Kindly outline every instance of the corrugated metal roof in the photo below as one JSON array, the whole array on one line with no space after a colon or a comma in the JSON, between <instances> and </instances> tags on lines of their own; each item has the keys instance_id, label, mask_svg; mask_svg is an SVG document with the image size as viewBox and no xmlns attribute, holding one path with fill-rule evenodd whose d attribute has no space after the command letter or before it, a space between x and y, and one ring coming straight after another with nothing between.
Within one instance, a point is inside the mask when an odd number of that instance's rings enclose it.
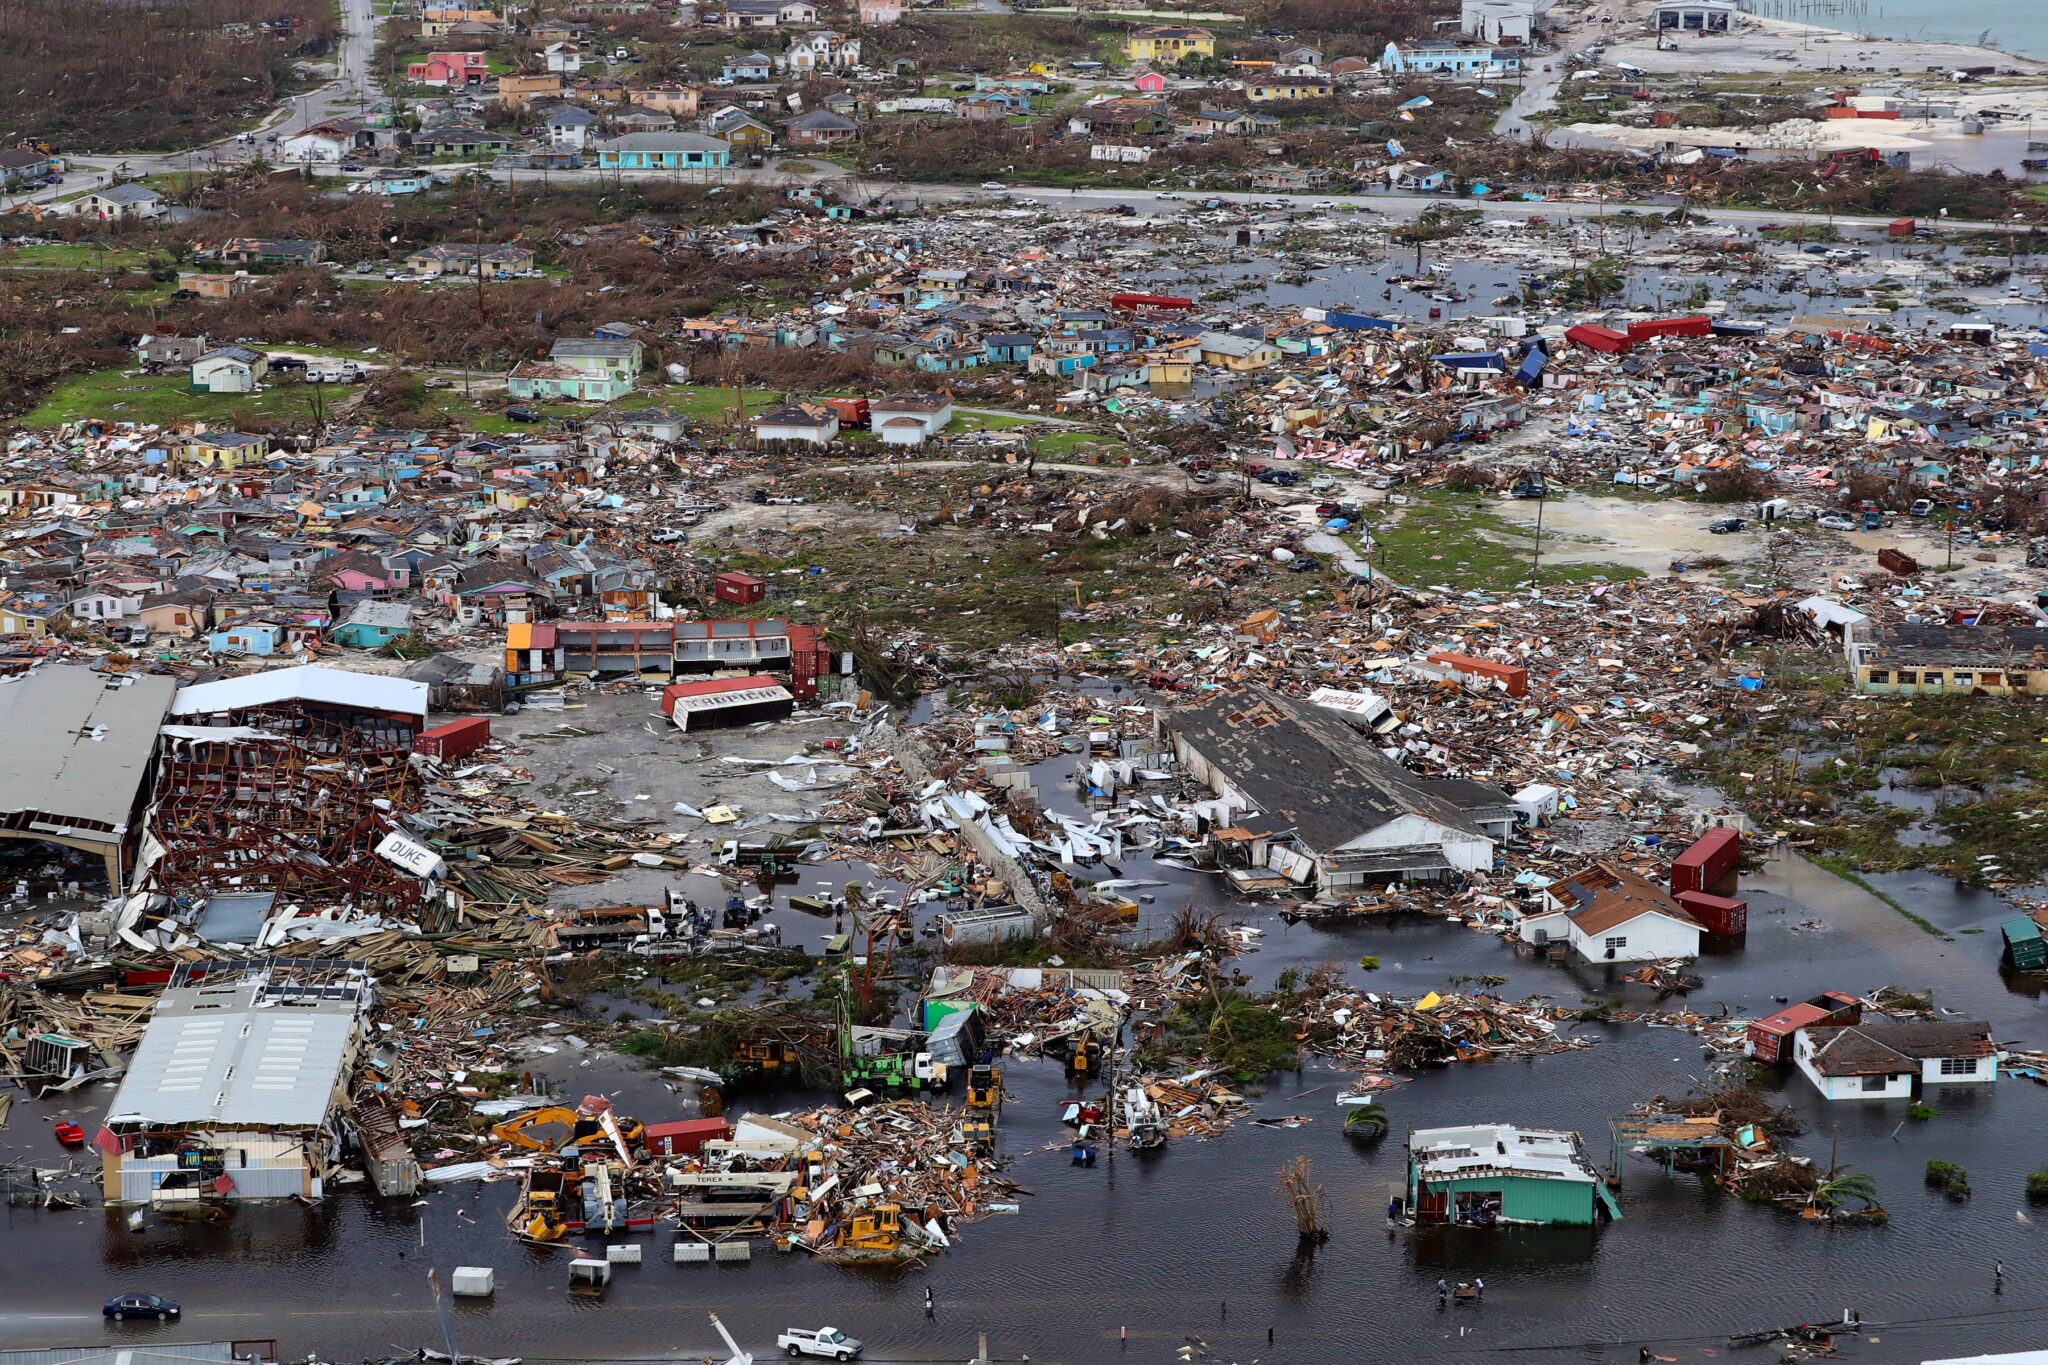
<instances>
[{"instance_id":1,"label":"corrugated metal roof","mask_svg":"<svg viewBox=\"0 0 2048 1365\"><path fill-rule=\"evenodd\" d=\"M267 995L262 978L245 978L165 991L110 1107L107 1122L142 1121L153 1124L317 1126L325 1119L364 1005L362 997L280 998Z\"/></svg>"},{"instance_id":2,"label":"corrugated metal roof","mask_svg":"<svg viewBox=\"0 0 2048 1365\"><path fill-rule=\"evenodd\" d=\"M178 692L170 708L178 715L214 714L293 701L350 706L368 710L424 716L428 709L428 688L425 683L313 665L272 670L187 687Z\"/></svg>"},{"instance_id":3,"label":"corrugated metal roof","mask_svg":"<svg viewBox=\"0 0 2048 1365\"><path fill-rule=\"evenodd\" d=\"M177 688L169 677L130 675L124 684L108 686L111 677L75 665L47 665L0 684L0 730L8 739L0 748L0 810L38 812L55 817L74 817L124 830L157 740L157 730ZM74 837L111 843L102 831L78 829Z\"/></svg>"}]
</instances>

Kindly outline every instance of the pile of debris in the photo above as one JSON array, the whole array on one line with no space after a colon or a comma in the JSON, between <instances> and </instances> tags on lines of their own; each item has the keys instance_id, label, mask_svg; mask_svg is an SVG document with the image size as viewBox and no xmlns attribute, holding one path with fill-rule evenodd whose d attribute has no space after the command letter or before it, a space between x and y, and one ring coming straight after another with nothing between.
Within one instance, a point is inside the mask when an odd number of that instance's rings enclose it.
<instances>
[{"instance_id":1,"label":"pile of debris","mask_svg":"<svg viewBox=\"0 0 2048 1365\"><path fill-rule=\"evenodd\" d=\"M782 1116L779 1123L813 1136L804 1185L796 1194L796 1226L788 1235L791 1243L829 1259L852 1262L906 1262L949 1247L955 1227L998 1213L1015 1212L1019 1185L1001 1176L964 1135L961 1112L938 1109L920 1101L903 1100L852 1110L826 1108Z\"/></svg>"},{"instance_id":2,"label":"pile of debris","mask_svg":"<svg viewBox=\"0 0 2048 1365\"><path fill-rule=\"evenodd\" d=\"M1591 1037L1561 1037L1557 1023L1570 1017L1571 1012L1533 1000L1514 1005L1487 994L1430 994L1408 1002L1375 993L1330 989L1315 993L1298 1004L1298 1020L1307 1050L1359 1067L1409 1070L1424 1066L1490 1060L1502 1056L1531 1057L1589 1048L1595 1044Z\"/></svg>"}]
</instances>

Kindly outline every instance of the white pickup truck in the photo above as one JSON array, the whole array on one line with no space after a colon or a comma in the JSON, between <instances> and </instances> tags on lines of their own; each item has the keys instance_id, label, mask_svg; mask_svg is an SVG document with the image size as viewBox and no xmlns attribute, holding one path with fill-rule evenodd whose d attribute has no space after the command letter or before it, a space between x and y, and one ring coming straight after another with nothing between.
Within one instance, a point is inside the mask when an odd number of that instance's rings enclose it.
<instances>
[{"instance_id":1,"label":"white pickup truck","mask_svg":"<svg viewBox=\"0 0 2048 1365\"><path fill-rule=\"evenodd\" d=\"M798 1329L785 1330L778 1338L777 1345L792 1357L807 1355L842 1361L858 1358L862 1354L863 1344L832 1327L826 1327L813 1331Z\"/></svg>"}]
</instances>

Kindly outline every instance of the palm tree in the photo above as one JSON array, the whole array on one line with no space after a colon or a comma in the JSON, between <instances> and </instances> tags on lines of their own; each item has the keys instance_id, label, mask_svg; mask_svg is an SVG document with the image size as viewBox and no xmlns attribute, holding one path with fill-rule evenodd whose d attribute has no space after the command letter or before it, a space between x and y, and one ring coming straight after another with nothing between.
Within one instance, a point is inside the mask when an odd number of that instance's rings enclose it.
<instances>
[{"instance_id":1,"label":"palm tree","mask_svg":"<svg viewBox=\"0 0 2048 1365\"><path fill-rule=\"evenodd\" d=\"M1856 1199L1867 1210L1877 1207L1875 1184L1871 1177L1861 1173L1837 1169L1809 1195L1809 1203L1833 1210L1839 1209L1846 1199Z\"/></svg>"},{"instance_id":2,"label":"palm tree","mask_svg":"<svg viewBox=\"0 0 2048 1365\"><path fill-rule=\"evenodd\" d=\"M1583 266L1567 272L1561 278L1564 292L1567 296L1596 307L1608 296L1620 293L1626 284L1626 278L1619 262L1610 257L1600 257Z\"/></svg>"},{"instance_id":3,"label":"palm tree","mask_svg":"<svg viewBox=\"0 0 2048 1365\"><path fill-rule=\"evenodd\" d=\"M1389 1127L1387 1112L1379 1104L1368 1104L1349 1109L1342 1128L1346 1136L1367 1141L1376 1141L1384 1137Z\"/></svg>"}]
</instances>

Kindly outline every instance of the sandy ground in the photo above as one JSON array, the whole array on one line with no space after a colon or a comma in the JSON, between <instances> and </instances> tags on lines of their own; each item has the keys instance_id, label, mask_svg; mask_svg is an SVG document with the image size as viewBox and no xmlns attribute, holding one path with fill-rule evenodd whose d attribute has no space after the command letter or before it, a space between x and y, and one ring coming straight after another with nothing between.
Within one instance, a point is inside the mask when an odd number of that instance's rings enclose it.
<instances>
[{"instance_id":1,"label":"sandy ground","mask_svg":"<svg viewBox=\"0 0 2048 1365\"><path fill-rule=\"evenodd\" d=\"M1657 39L1637 26L1647 27L1653 7L1647 3L1628 8L1624 19L1612 26L1602 64L1625 61L1651 72L1697 74L1755 71L1786 72L1832 71L1845 65L1858 72L1874 70L1882 75L1895 67L1908 77L1925 75L1930 67L1945 72L1960 68L1990 65L2030 74L2048 74L2048 64L1976 46L1866 37L1817 25L1742 15L1737 33L1705 37L1677 36L1675 50L1657 51ZM1790 52L1792 60L1770 54Z\"/></svg>"}]
</instances>

